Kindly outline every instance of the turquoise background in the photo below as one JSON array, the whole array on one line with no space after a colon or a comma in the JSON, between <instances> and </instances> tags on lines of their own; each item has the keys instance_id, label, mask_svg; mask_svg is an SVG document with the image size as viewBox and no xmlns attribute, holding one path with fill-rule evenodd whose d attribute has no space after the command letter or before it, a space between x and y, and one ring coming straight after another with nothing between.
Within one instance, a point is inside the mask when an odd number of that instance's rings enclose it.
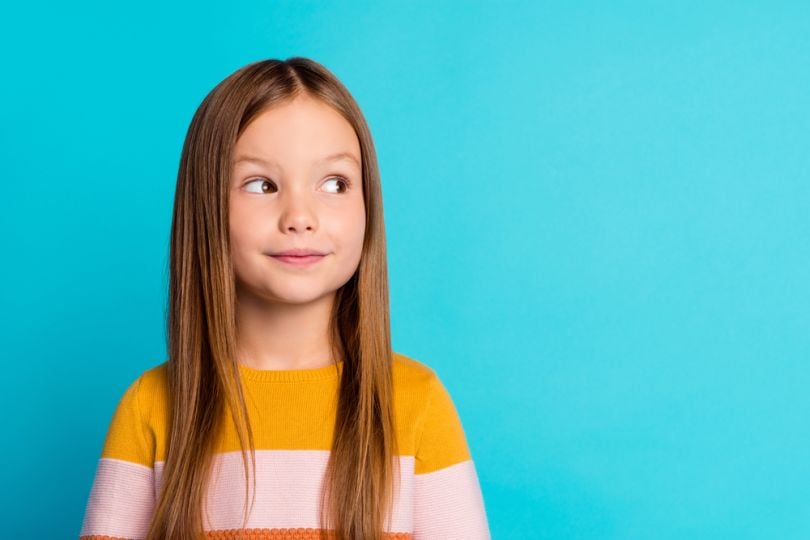
<instances>
[{"instance_id":1,"label":"turquoise background","mask_svg":"<svg viewBox=\"0 0 810 540\"><path fill-rule=\"evenodd\" d=\"M108 421L125 387L145 369L163 361L168 234L179 155L188 124L201 99L220 80L249 61L304 55L323 63L341 78L362 106L375 137L384 187L395 350L432 365L449 389L462 418L483 490L493 537L567 539L810 538L810 4L803 2L247 2L150 2L14 4L0 18L3 76L0 127L2 154L2 333L4 365L4 535L67 538L77 536Z\"/></svg>"}]
</instances>

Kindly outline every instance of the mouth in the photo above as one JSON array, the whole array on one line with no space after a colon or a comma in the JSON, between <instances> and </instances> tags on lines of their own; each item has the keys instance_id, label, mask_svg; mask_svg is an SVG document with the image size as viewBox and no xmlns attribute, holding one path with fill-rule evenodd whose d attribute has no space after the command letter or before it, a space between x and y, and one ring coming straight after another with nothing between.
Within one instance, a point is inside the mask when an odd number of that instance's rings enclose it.
<instances>
[{"instance_id":1,"label":"mouth","mask_svg":"<svg viewBox=\"0 0 810 540\"><path fill-rule=\"evenodd\" d=\"M326 255L271 255L272 258L286 264L291 266L304 267L313 265L322 260Z\"/></svg>"}]
</instances>

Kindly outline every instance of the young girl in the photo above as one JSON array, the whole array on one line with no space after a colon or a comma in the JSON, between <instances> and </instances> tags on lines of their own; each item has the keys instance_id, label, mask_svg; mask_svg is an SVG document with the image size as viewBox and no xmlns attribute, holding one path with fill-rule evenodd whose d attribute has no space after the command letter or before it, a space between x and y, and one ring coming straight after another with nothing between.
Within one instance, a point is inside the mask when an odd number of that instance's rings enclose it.
<instances>
[{"instance_id":1,"label":"young girl","mask_svg":"<svg viewBox=\"0 0 810 540\"><path fill-rule=\"evenodd\" d=\"M142 372L123 394L111 420L86 508L80 539L105 539L488 539L490 534L480 485L457 411L438 375L427 365L391 350L386 252L380 179L371 133L354 98L330 71L308 58L253 62L230 75L207 95L191 120L180 160L171 233L168 320L168 360Z\"/></svg>"}]
</instances>

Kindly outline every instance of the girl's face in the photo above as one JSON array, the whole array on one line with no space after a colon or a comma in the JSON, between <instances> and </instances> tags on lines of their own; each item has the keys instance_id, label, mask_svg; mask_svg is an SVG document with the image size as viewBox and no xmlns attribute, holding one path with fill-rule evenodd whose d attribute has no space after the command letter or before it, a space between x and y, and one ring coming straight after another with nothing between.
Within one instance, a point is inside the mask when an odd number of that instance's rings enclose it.
<instances>
[{"instance_id":1,"label":"girl's face","mask_svg":"<svg viewBox=\"0 0 810 540\"><path fill-rule=\"evenodd\" d=\"M249 124L235 146L229 199L231 255L238 287L269 302L286 303L307 303L333 293L351 278L359 265L365 230L365 209L362 191L361 155L359 141L351 125L331 107L308 96L297 96L295 100L264 111ZM285 262L272 254L296 248L310 249L325 254L314 263L303 265Z\"/></svg>"}]
</instances>

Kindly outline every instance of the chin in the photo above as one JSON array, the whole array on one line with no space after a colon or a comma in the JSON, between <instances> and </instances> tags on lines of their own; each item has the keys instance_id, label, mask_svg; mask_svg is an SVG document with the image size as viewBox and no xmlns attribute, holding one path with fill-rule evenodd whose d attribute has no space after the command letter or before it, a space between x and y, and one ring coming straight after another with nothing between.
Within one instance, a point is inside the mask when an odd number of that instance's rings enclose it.
<instances>
[{"instance_id":1,"label":"chin","mask_svg":"<svg viewBox=\"0 0 810 540\"><path fill-rule=\"evenodd\" d=\"M305 290L292 288L285 290L276 290L270 295L268 295L268 300L278 303L291 304L305 304L317 301L330 294L334 293L334 291L312 290Z\"/></svg>"}]
</instances>

